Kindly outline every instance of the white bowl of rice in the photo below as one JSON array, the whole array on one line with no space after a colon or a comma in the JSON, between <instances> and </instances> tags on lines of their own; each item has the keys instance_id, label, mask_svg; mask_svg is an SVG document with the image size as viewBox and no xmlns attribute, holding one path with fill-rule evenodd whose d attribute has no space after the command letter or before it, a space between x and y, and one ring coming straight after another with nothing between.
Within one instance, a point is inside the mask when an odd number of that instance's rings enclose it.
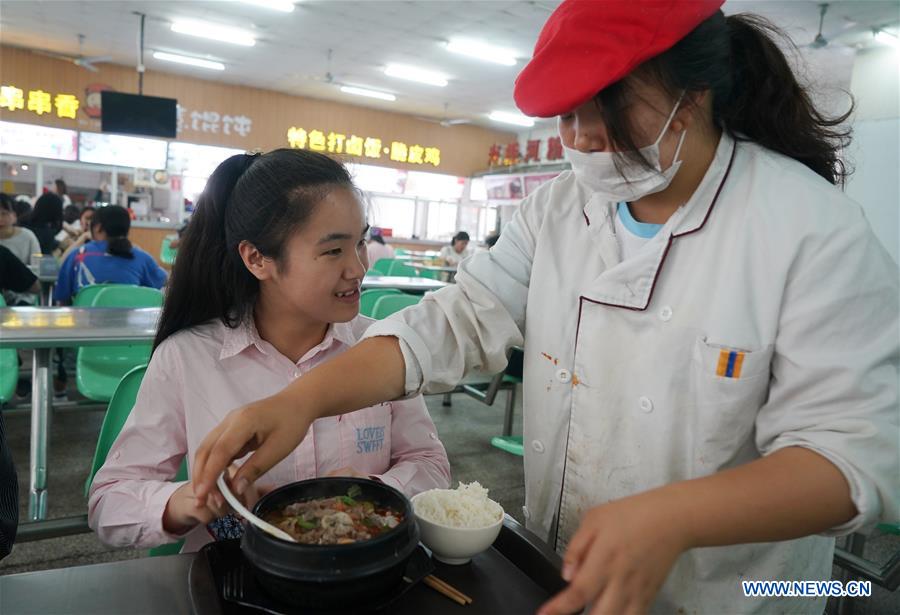
<instances>
[{"instance_id":1,"label":"white bowl of rice","mask_svg":"<svg viewBox=\"0 0 900 615\"><path fill-rule=\"evenodd\" d=\"M474 556L488 549L497 537L502 526L504 511L499 504L488 498L488 491L477 482L466 484L462 483L455 489L434 489L417 494L411 499L421 533L421 541L430 549L437 560L450 564L465 564Z\"/></svg>"}]
</instances>

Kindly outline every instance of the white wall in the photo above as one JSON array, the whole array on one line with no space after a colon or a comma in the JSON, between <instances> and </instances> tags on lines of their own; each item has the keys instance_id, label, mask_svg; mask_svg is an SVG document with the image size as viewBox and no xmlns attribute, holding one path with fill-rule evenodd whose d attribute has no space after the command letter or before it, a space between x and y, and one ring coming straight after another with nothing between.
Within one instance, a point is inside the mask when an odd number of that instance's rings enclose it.
<instances>
[{"instance_id":1,"label":"white wall","mask_svg":"<svg viewBox=\"0 0 900 615\"><path fill-rule=\"evenodd\" d=\"M847 159L855 169L848 182L846 189L847 194L862 205L875 233L895 260L900 263L900 51L889 47L878 47L863 51L857 55L851 83L851 90L857 106L853 122L853 141L847 152Z\"/></svg>"}]
</instances>

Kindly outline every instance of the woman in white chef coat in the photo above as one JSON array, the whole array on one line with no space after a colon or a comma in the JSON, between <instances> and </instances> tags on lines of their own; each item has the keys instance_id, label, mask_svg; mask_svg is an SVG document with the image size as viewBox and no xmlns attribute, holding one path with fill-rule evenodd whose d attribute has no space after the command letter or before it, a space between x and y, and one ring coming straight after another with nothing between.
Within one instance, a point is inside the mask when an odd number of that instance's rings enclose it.
<instances>
[{"instance_id":1,"label":"woman in white chef coat","mask_svg":"<svg viewBox=\"0 0 900 615\"><path fill-rule=\"evenodd\" d=\"M898 448L898 270L874 236L860 208L838 189L845 175L837 153L846 135L816 111L763 22L748 16L723 16L720 1L564 1L546 22L531 60L516 81L515 100L525 114L559 118L559 132L573 167L525 200L493 249L463 262L455 286L427 295L420 304L370 328L364 342L270 398L236 411L207 437L194 462L204 492L217 499L212 480L233 459L255 448L235 484L239 491L295 447L315 418L415 393L447 391L471 370L500 371L510 346L525 343L526 524L565 555L562 574L570 586L541 608L543 613L572 613L589 604L594 614L653 610L668 613L822 612L825 598L744 597L741 580L828 580L835 536L858 530L882 518L899 519Z\"/></svg>"}]
</instances>

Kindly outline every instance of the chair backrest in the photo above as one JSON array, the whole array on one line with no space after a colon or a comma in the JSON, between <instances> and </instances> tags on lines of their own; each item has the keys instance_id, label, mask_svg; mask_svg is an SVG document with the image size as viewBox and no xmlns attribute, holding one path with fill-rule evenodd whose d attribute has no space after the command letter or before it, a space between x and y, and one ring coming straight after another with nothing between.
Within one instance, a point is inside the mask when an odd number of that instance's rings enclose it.
<instances>
[{"instance_id":1,"label":"chair backrest","mask_svg":"<svg viewBox=\"0 0 900 615\"><path fill-rule=\"evenodd\" d=\"M421 300L421 296L418 296L402 293L400 294L394 294L381 297L375 303L372 314L372 318L378 319L382 319L409 306L415 305Z\"/></svg>"},{"instance_id":2,"label":"chair backrest","mask_svg":"<svg viewBox=\"0 0 900 615\"><path fill-rule=\"evenodd\" d=\"M91 307L127 307L132 308L161 307L163 302L163 295L161 291L155 288L127 285L121 285L101 289L95 296Z\"/></svg>"},{"instance_id":3,"label":"chair backrest","mask_svg":"<svg viewBox=\"0 0 900 615\"><path fill-rule=\"evenodd\" d=\"M366 316L373 317L374 307L377 300L384 296L401 294L401 291L394 289L369 289L361 292L360 297L360 313Z\"/></svg>"},{"instance_id":4,"label":"chair backrest","mask_svg":"<svg viewBox=\"0 0 900 615\"><path fill-rule=\"evenodd\" d=\"M95 475L105 462L111 447L118 436L134 405L141 382L146 370L146 365L140 365L127 372L118 385L111 399L102 424L89 475L85 487L86 496Z\"/></svg>"},{"instance_id":5,"label":"chair backrest","mask_svg":"<svg viewBox=\"0 0 900 615\"><path fill-rule=\"evenodd\" d=\"M15 391L18 380L19 368L17 351L14 349L0 349L0 403L5 403L11 399ZM0 307L4 307L7 305L1 293L0 296Z\"/></svg>"},{"instance_id":6,"label":"chair backrest","mask_svg":"<svg viewBox=\"0 0 900 615\"><path fill-rule=\"evenodd\" d=\"M165 264L172 265L174 262L177 255L177 248L173 248L170 246L170 242L178 238L177 234L171 234L164 237L161 244L160 253L160 261Z\"/></svg>"},{"instance_id":7,"label":"chair backrest","mask_svg":"<svg viewBox=\"0 0 900 615\"><path fill-rule=\"evenodd\" d=\"M91 484L96 474L104 464L111 448L126 422L135 403L142 379L146 370L147 365L140 365L129 371L120 381L110 402L102 424L89 475L84 486L85 498L89 493ZM149 556L173 555L178 553L183 545L183 541L149 549ZM173 480L177 482L188 480L187 465L188 460L184 459L176 476Z\"/></svg>"},{"instance_id":8,"label":"chair backrest","mask_svg":"<svg viewBox=\"0 0 900 615\"><path fill-rule=\"evenodd\" d=\"M418 271L405 262L400 260L393 260L387 275L393 276L418 277Z\"/></svg>"},{"instance_id":9,"label":"chair backrest","mask_svg":"<svg viewBox=\"0 0 900 615\"><path fill-rule=\"evenodd\" d=\"M373 264L371 265L371 269L376 271L382 275L389 275L390 268L395 259L383 258L378 260Z\"/></svg>"},{"instance_id":10,"label":"chair backrest","mask_svg":"<svg viewBox=\"0 0 900 615\"><path fill-rule=\"evenodd\" d=\"M95 297L101 291L107 288L119 287L140 288L135 285L129 285L110 283L99 283L83 287L78 291L73 300L73 306L78 307L88 307L92 305Z\"/></svg>"}]
</instances>

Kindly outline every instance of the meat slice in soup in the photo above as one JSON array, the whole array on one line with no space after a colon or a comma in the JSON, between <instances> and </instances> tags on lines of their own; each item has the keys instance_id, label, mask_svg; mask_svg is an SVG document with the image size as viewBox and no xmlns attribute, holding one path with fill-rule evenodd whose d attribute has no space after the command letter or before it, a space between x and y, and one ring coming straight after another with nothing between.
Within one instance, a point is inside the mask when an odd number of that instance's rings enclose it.
<instances>
[{"instance_id":1,"label":"meat slice in soup","mask_svg":"<svg viewBox=\"0 0 900 615\"><path fill-rule=\"evenodd\" d=\"M279 510L263 515L264 519L288 533L300 543L325 545L336 544L348 544L373 538L397 526L402 520L402 514L390 508L376 506L374 502L354 499L360 493L351 489L346 496L319 498L290 504Z\"/></svg>"}]
</instances>

